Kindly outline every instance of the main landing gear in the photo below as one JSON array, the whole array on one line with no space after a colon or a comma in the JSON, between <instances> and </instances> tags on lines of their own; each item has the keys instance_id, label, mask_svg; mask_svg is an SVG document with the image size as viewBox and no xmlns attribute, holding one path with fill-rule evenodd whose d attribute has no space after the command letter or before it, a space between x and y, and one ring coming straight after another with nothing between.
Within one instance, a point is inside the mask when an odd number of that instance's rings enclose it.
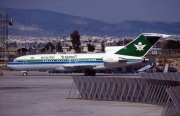
<instances>
[{"instance_id":1,"label":"main landing gear","mask_svg":"<svg viewBox=\"0 0 180 116\"><path fill-rule=\"evenodd\" d=\"M94 70L86 69L84 73L85 76L95 76L96 72Z\"/></svg>"}]
</instances>

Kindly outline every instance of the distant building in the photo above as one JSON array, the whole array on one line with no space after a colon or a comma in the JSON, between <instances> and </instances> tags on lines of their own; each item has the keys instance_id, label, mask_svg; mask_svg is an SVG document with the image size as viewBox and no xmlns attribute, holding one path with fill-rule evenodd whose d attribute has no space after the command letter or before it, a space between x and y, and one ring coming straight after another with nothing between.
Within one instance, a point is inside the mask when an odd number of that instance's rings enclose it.
<instances>
[{"instance_id":1,"label":"distant building","mask_svg":"<svg viewBox=\"0 0 180 116\"><path fill-rule=\"evenodd\" d=\"M149 52L148 54L153 55L166 54L179 54L180 53L180 49L168 49L156 48L152 48Z\"/></svg>"},{"instance_id":2,"label":"distant building","mask_svg":"<svg viewBox=\"0 0 180 116\"><path fill-rule=\"evenodd\" d=\"M153 55L157 55L162 53L162 48L152 48L149 52L148 54Z\"/></svg>"},{"instance_id":3,"label":"distant building","mask_svg":"<svg viewBox=\"0 0 180 116\"><path fill-rule=\"evenodd\" d=\"M180 69L180 58L170 58L166 59L160 58L156 58L156 62L160 63L159 64L158 68L163 69L163 66L164 68L165 64L169 64L169 67L176 67L179 71Z\"/></svg>"},{"instance_id":4,"label":"distant building","mask_svg":"<svg viewBox=\"0 0 180 116\"><path fill-rule=\"evenodd\" d=\"M17 50L20 48L16 47L8 47L8 51L10 55L14 55L18 56Z\"/></svg>"}]
</instances>

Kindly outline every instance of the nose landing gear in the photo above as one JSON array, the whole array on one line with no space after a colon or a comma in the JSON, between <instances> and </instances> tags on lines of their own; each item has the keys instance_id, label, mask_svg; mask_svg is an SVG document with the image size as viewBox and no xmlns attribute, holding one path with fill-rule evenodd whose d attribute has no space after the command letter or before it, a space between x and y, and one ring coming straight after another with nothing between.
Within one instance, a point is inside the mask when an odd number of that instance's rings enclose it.
<instances>
[{"instance_id":1,"label":"nose landing gear","mask_svg":"<svg viewBox=\"0 0 180 116\"><path fill-rule=\"evenodd\" d=\"M23 76L27 76L27 72L29 71L21 71L23 74Z\"/></svg>"}]
</instances>

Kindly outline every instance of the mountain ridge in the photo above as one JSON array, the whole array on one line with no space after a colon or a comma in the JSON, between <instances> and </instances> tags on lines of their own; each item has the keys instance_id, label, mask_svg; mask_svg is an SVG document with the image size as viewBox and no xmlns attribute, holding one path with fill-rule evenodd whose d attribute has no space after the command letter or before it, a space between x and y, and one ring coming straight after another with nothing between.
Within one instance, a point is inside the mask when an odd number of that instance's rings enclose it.
<instances>
[{"instance_id":1,"label":"mountain ridge","mask_svg":"<svg viewBox=\"0 0 180 116\"><path fill-rule=\"evenodd\" d=\"M12 35L21 35L26 36L24 35L33 36L59 36L64 35L68 36L76 29L79 31L80 35L99 36L114 36L118 37L125 36L136 36L140 34L141 33L157 33L176 34L180 34L180 23L178 22L171 22L173 23L165 22L159 22L161 21L154 22L150 22L135 20L128 20L120 22L121 23L112 24L104 22L89 18L77 16L74 16L62 13L37 9L21 9L7 8L5 9L8 13L9 18L13 18L14 24L10 29L9 34Z\"/></svg>"}]
</instances>

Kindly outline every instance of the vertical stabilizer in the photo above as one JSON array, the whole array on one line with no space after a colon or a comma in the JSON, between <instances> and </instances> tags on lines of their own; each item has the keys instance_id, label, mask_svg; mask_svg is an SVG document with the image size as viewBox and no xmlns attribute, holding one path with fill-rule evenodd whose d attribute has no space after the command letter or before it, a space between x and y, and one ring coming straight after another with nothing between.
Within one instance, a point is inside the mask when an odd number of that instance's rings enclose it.
<instances>
[{"instance_id":1,"label":"vertical stabilizer","mask_svg":"<svg viewBox=\"0 0 180 116\"><path fill-rule=\"evenodd\" d=\"M124 55L133 56L140 57L144 57L158 40L162 37L169 37L169 35L162 34L150 33L146 33L142 34L131 42L121 49L116 52L115 54Z\"/></svg>"}]
</instances>

